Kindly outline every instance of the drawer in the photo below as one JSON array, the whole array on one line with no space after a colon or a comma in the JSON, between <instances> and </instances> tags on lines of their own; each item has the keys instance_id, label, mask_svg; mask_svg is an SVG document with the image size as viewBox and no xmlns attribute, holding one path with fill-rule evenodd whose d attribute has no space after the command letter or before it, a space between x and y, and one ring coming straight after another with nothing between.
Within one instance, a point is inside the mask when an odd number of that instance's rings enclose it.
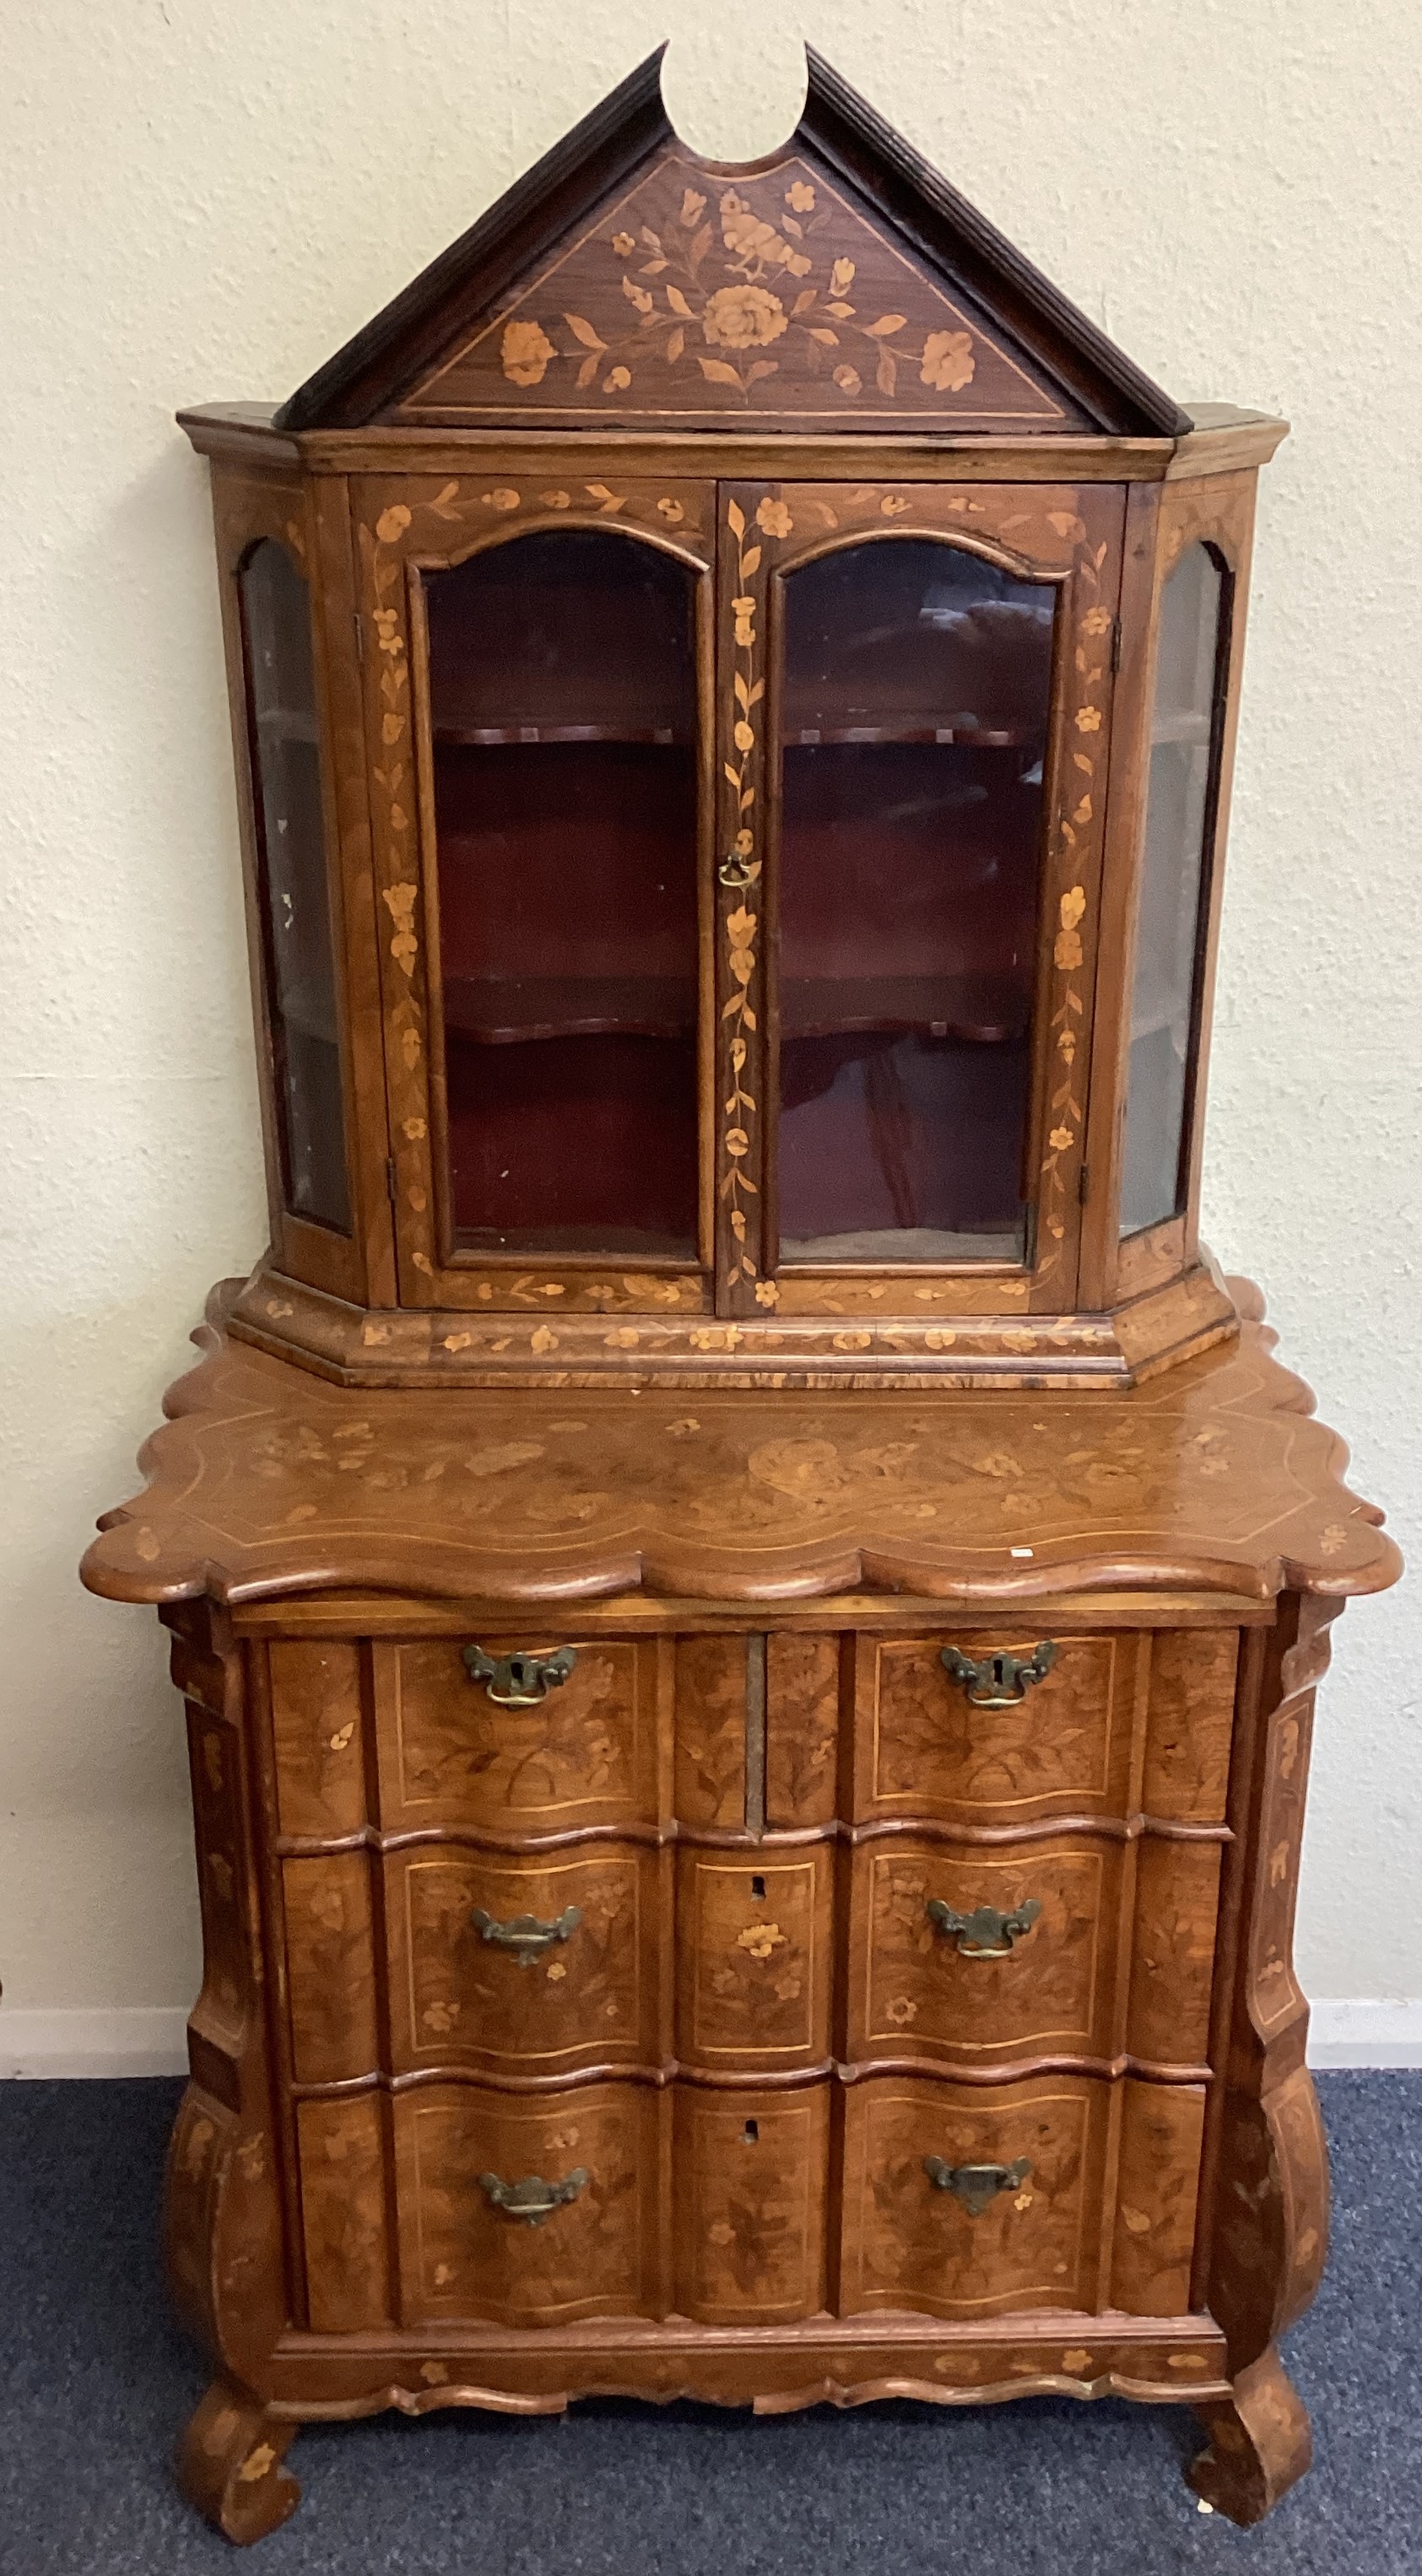
<instances>
[{"instance_id":1,"label":"drawer","mask_svg":"<svg viewBox=\"0 0 1422 2576\"><path fill-rule=\"evenodd\" d=\"M664 1662L656 1640L567 1639L576 1660L566 1678L530 1707L499 1704L487 1682L471 1679L458 1640L428 1639L374 1645L372 1661L378 1730L381 1821L387 1831L443 1825L533 1838L594 1825L656 1823L662 1811L659 1687ZM552 1653L559 1643L535 1629L512 1634L483 1631L475 1641L493 1660L524 1652Z\"/></svg>"},{"instance_id":2,"label":"drawer","mask_svg":"<svg viewBox=\"0 0 1422 2576\"><path fill-rule=\"evenodd\" d=\"M940 1659L945 1645L978 1662L1002 1650L1029 1659L1043 1632L993 1630L858 1639L856 1652L854 1773L856 1819L923 1817L950 1824L1026 1824L1059 1814L1124 1816L1129 1808L1133 1718L1149 1665L1149 1636L1133 1633L1057 1637L1057 1659L1015 1705L993 1708L974 1705L963 1682L952 1677Z\"/></svg>"},{"instance_id":3,"label":"drawer","mask_svg":"<svg viewBox=\"0 0 1422 2576\"><path fill-rule=\"evenodd\" d=\"M675 2098L676 2210L676 2306L679 2313L707 2324L756 2325L789 2322L819 2313L825 2305L825 2242L830 2086L820 2083L797 2089L717 2091L682 2085Z\"/></svg>"},{"instance_id":4,"label":"drawer","mask_svg":"<svg viewBox=\"0 0 1422 2576\"><path fill-rule=\"evenodd\" d=\"M660 2009L662 1944L670 1932L669 1909L659 1898L659 1882L670 1882L670 1855L617 1843L594 1843L548 1856L502 1855L428 1845L390 1856L385 1913L390 1956L390 2041L397 2073L444 2064L487 2074L557 2077L594 2066L652 2065L664 2055Z\"/></svg>"},{"instance_id":5,"label":"drawer","mask_svg":"<svg viewBox=\"0 0 1422 2576\"><path fill-rule=\"evenodd\" d=\"M608 2082L533 2101L467 2085L422 2087L393 2099L401 2271L406 2323L462 2318L529 2326L658 2313L655 2252L661 2194L659 2095L652 2088ZM532 2197L556 2202L535 2219L494 2195L521 2185L546 2187Z\"/></svg>"},{"instance_id":6,"label":"drawer","mask_svg":"<svg viewBox=\"0 0 1422 2576\"><path fill-rule=\"evenodd\" d=\"M868 2078L849 2088L846 2102L841 2274L843 2312L900 2309L966 2321L1019 2309L1129 2309L1132 2313L1182 2314L1188 2302L1204 2103L1203 2088L1059 2075L1003 2085L969 2087L931 2079ZM1119 2126L1120 2200L1110 2184L1112 2126Z\"/></svg>"},{"instance_id":7,"label":"drawer","mask_svg":"<svg viewBox=\"0 0 1422 2576\"><path fill-rule=\"evenodd\" d=\"M853 1857L847 2053L974 2068L996 2059L1062 2056L1115 2060L1127 2052L1139 2059L1199 2068L1206 2060L1221 1847L1218 1842L1071 1833L1002 1845L941 1842L906 1836L861 1845ZM1003 1919L973 1924L981 1908ZM929 1912L940 1906L966 1930Z\"/></svg>"},{"instance_id":8,"label":"drawer","mask_svg":"<svg viewBox=\"0 0 1422 2576\"><path fill-rule=\"evenodd\" d=\"M829 2058L830 1977L833 1847L822 1844L784 1849L763 1845L748 1853L685 1847L678 1854L677 1952L678 1956L677 2055L684 2063L715 2072L791 2071Z\"/></svg>"},{"instance_id":9,"label":"drawer","mask_svg":"<svg viewBox=\"0 0 1422 2576\"><path fill-rule=\"evenodd\" d=\"M971 2066L990 2058L1053 2054L1111 2056L1117 1986L1126 1965L1118 1936L1125 1843L1074 1834L1011 1847L945 1845L904 1838L860 1847L855 1855L851 1905L850 2056L884 2054ZM929 1914L935 1904L969 1926L982 1908L994 1910L1007 1923L957 1933ZM1012 1919L1035 1905L1037 1916L1014 1936ZM1005 1956L980 1954L1001 1941Z\"/></svg>"}]
</instances>

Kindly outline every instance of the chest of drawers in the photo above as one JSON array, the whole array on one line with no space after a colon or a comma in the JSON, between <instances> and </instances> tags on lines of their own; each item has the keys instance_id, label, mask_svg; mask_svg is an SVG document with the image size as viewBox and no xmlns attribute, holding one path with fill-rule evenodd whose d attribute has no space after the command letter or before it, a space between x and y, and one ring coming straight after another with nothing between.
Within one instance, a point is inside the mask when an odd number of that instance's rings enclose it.
<instances>
[{"instance_id":1,"label":"chest of drawers","mask_svg":"<svg viewBox=\"0 0 1422 2576\"><path fill-rule=\"evenodd\" d=\"M1056 1482L1029 1442L1035 1398L992 1396L990 1452L972 1399L837 1400L832 1441L811 1399L785 1400L767 1456L764 1401L730 1395L520 1400L524 1438L509 1442L489 1402L363 1397L352 1471L348 1395L217 1337L150 1453L151 1491L112 1520L87 1564L95 1587L160 1603L189 1720L206 1964L169 2181L173 2283L219 2371L181 2452L185 2486L232 2537L256 2537L297 2500L281 2455L301 2419L463 2404L548 2413L589 2392L692 2396L772 2410L898 2394L947 2404L1047 2389L1194 2403L1211 2438L1191 2475L1222 2510L1253 2520L1307 2463L1308 2426L1273 2347L1318 2280L1326 2232L1326 2171L1289 1952L1312 1698L1337 1595L1389 1579L1391 1544L1334 1475L1335 1451L1253 1326L1244 1341L1128 1398L1055 1399ZM644 1482L619 1493L615 1464L632 1415Z\"/></svg>"}]
</instances>

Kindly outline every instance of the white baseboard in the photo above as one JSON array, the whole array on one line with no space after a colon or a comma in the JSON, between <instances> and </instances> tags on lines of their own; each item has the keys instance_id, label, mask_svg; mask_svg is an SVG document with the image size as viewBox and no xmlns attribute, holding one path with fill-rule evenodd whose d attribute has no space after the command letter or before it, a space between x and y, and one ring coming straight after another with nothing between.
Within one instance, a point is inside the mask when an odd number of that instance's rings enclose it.
<instances>
[{"instance_id":1,"label":"white baseboard","mask_svg":"<svg viewBox=\"0 0 1422 2576\"><path fill-rule=\"evenodd\" d=\"M0 2078L97 2078L180 2075L187 2073L186 2012L182 2007L48 2009L0 2007Z\"/></svg>"},{"instance_id":2,"label":"white baseboard","mask_svg":"<svg viewBox=\"0 0 1422 2576\"><path fill-rule=\"evenodd\" d=\"M187 2072L186 2015L181 2007L22 2009L0 2007L0 2078L90 2078L181 2075ZM1343 1998L1315 2000L1311 2007L1309 2061L1316 2069L1422 2067L1422 1998L1395 2000Z\"/></svg>"},{"instance_id":3,"label":"white baseboard","mask_svg":"<svg viewBox=\"0 0 1422 2576\"><path fill-rule=\"evenodd\" d=\"M1422 1998L1392 1999L1326 1998L1312 2001L1308 2049L1309 2064L1317 2069L1422 2067Z\"/></svg>"}]
</instances>

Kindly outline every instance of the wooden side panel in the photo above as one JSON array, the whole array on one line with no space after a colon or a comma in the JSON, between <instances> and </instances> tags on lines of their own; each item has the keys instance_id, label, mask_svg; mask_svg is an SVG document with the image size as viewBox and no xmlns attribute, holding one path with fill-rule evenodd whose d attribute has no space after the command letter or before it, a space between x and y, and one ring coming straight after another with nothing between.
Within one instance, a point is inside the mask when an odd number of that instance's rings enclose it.
<instances>
[{"instance_id":1,"label":"wooden side panel","mask_svg":"<svg viewBox=\"0 0 1422 2576\"><path fill-rule=\"evenodd\" d=\"M789 2091L737 2091L731 2096L688 2087L679 2089L675 2104L675 2165L678 2209L685 2214L677 2227L676 2307L679 2313L708 2324L739 2326L781 2324L819 2313L825 2304L825 2220L830 2086L823 2084Z\"/></svg>"},{"instance_id":2,"label":"wooden side panel","mask_svg":"<svg viewBox=\"0 0 1422 2576\"><path fill-rule=\"evenodd\" d=\"M821 2062L829 2055L832 1859L830 1846L817 1844L787 1852L766 1845L748 1854L685 1849L678 1854L678 2057L686 2064L714 2070L791 2070Z\"/></svg>"},{"instance_id":3,"label":"wooden side panel","mask_svg":"<svg viewBox=\"0 0 1422 2576\"><path fill-rule=\"evenodd\" d=\"M1130 2052L1139 2060L1200 2066L1209 2061L1210 2019L1222 1846L1218 1842L1169 1840L1146 1834L1137 1850L1136 1920L1131 1969L1128 2027Z\"/></svg>"},{"instance_id":4,"label":"wooden side panel","mask_svg":"<svg viewBox=\"0 0 1422 2576\"><path fill-rule=\"evenodd\" d=\"M1110 2303L1133 2314L1171 2316L1188 2312L1206 2095L1203 2087L1153 2084L1129 2080L1125 2083L1111 2280Z\"/></svg>"},{"instance_id":5,"label":"wooden side panel","mask_svg":"<svg viewBox=\"0 0 1422 2576\"><path fill-rule=\"evenodd\" d=\"M456 1641L419 1640L373 1649L378 1709L382 1821L387 1828L439 1826L535 1836L595 1825L655 1822L659 1816L657 1644L597 1638L575 1642L577 1661L569 1678L533 1707L501 1707L467 1673ZM495 1658L520 1650L549 1651L555 1642L539 1631L512 1636L481 1636L477 1641Z\"/></svg>"},{"instance_id":6,"label":"wooden side panel","mask_svg":"<svg viewBox=\"0 0 1422 2576\"><path fill-rule=\"evenodd\" d=\"M1104 2181L1110 2087L1088 2077L1060 2076L984 2089L886 2077L855 2084L846 2097L841 2300L843 2313L896 2307L964 2321L1024 2308L1093 2308L1097 2297L1097 2246ZM979 2162L1008 2166L1025 2155L1032 2169L1019 2187L1002 2191L975 2217L954 2193L935 2187L924 2168L930 2155L954 2168Z\"/></svg>"},{"instance_id":7,"label":"wooden side panel","mask_svg":"<svg viewBox=\"0 0 1422 2576\"><path fill-rule=\"evenodd\" d=\"M286 1860L282 1869L294 2076L298 2083L325 2083L374 2073L380 2058L377 2018L369 1863L363 1850Z\"/></svg>"},{"instance_id":8,"label":"wooden side panel","mask_svg":"<svg viewBox=\"0 0 1422 2576\"><path fill-rule=\"evenodd\" d=\"M1230 1629L1218 1631L1161 1631L1153 1639L1150 1674L1150 1715L1141 1803L1147 1814L1182 1822L1221 1823L1225 1815L1240 1633Z\"/></svg>"},{"instance_id":9,"label":"wooden side panel","mask_svg":"<svg viewBox=\"0 0 1422 2576\"><path fill-rule=\"evenodd\" d=\"M389 1856L386 1915L390 1952L392 2054L396 2073L445 2065L509 2077L552 2079L591 2066L654 2065L660 2057L659 1854L601 1843L541 1861L427 1846ZM501 1926L528 1916L551 1926L570 1908L581 1918L568 1936L535 1953L521 1953L488 1940L472 1920L477 1911Z\"/></svg>"},{"instance_id":10,"label":"wooden side panel","mask_svg":"<svg viewBox=\"0 0 1422 2576\"><path fill-rule=\"evenodd\" d=\"M360 1650L357 1644L331 1640L276 1640L267 1648L279 1826L284 1835L332 1836L358 1830L366 1821Z\"/></svg>"},{"instance_id":11,"label":"wooden side panel","mask_svg":"<svg viewBox=\"0 0 1422 2576\"><path fill-rule=\"evenodd\" d=\"M536 2102L462 2086L424 2089L397 2098L394 2106L402 2252L409 2321L478 2317L516 2326L552 2325L592 2316L655 2314L654 2242L659 2206L658 2094L648 2088L607 2083ZM510 2184L536 2177L557 2185L581 2170L589 2177L574 2199L534 2225L495 2204L480 2179L486 2172Z\"/></svg>"},{"instance_id":12,"label":"wooden side panel","mask_svg":"<svg viewBox=\"0 0 1422 2576\"><path fill-rule=\"evenodd\" d=\"M853 1857L849 2054L909 2057L966 2067L1017 2056L1111 2055L1117 1958L1115 1937L1125 1846L1119 1842L1060 1836L1002 1849L940 1847L905 1838L861 1847ZM1005 1957L970 1957L930 1919L926 1906L936 1898L964 1917L985 1905L1006 1914L1033 1898L1042 1911Z\"/></svg>"},{"instance_id":13,"label":"wooden side panel","mask_svg":"<svg viewBox=\"0 0 1422 2576\"><path fill-rule=\"evenodd\" d=\"M1194 2288L1228 2334L1232 2373L1251 2368L1314 2296L1326 2252L1329 2216L1328 2167L1317 2102L1305 2056L1308 2014L1293 1968L1292 1941L1315 1687L1326 1668L1334 1601L1285 1595L1275 1630L1251 1641L1250 1669L1241 1696L1242 1719L1231 1783L1230 1820L1237 1839L1231 1861L1240 1910L1233 1979L1218 2038L1225 2070L1205 2158L1212 2177Z\"/></svg>"},{"instance_id":14,"label":"wooden side panel","mask_svg":"<svg viewBox=\"0 0 1422 2576\"><path fill-rule=\"evenodd\" d=\"M1123 1816L1128 1810L1131 1725L1142 1638L1125 1634L1062 1637L1054 1665L1017 1705L994 1709L973 1706L962 1683L950 1678L939 1657L945 1643L977 1661L1000 1649L1030 1658L1038 1637L1000 1630L858 1640L855 1728L855 1817L918 1817L970 1825L1025 1824L1058 1814Z\"/></svg>"},{"instance_id":15,"label":"wooden side panel","mask_svg":"<svg viewBox=\"0 0 1422 2576\"><path fill-rule=\"evenodd\" d=\"M306 2100L296 2111L310 2325L318 2333L347 2333L378 2327L392 2316L386 2224L386 2182L381 2103L375 2094L348 2099Z\"/></svg>"},{"instance_id":16,"label":"wooden side panel","mask_svg":"<svg viewBox=\"0 0 1422 2576\"><path fill-rule=\"evenodd\" d=\"M837 1760L842 1642L838 1636L772 1632L767 1639L766 1780L766 1822L770 1829L804 1827L828 1822L835 1816L837 1801Z\"/></svg>"},{"instance_id":17,"label":"wooden side panel","mask_svg":"<svg viewBox=\"0 0 1422 2576\"><path fill-rule=\"evenodd\" d=\"M747 1638L695 1635L675 1641L675 1806L678 1819L691 1826L738 1828L746 1822Z\"/></svg>"}]
</instances>

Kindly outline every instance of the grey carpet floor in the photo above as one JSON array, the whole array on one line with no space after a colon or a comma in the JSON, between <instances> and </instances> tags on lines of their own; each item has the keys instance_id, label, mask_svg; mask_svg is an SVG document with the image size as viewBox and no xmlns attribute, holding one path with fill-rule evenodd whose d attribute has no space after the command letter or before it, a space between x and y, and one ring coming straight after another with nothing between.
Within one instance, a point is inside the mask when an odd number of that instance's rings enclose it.
<instances>
[{"instance_id":1,"label":"grey carpet floor","mask_svg":"<svg viewBox=\"0 0 1422 2576\"><path fill-rule=\"evenodd\" d=\"M414 2423L388 2418L302 2432L291 2457L306 2494L295 2518L249 2561L264 2576L644 2576L1166 2576L1197 2569L1279 2576L1422 2576L1422 2268L1422 2072L1321 2077L1335 2172L1335 2233L1327 2281L1311 2315L1288 2339L1288 2361L1315 2418L1316 2468L1255 2533L1198 2513L1180 2468L1195 2440L1184 2411L1043 2399L958 2411L901 2403L764 2420L718 2409L589 2402L557 2420L445 2414ZM182 2576L244 2563L180 2501L166 2467L174 2436L205 2383L201 2363L169 2319L156 2250L161 2156L179 2087L160 2082L0 2084L0 2562L5 2576Z\"/></svg>"}]
</instances>

